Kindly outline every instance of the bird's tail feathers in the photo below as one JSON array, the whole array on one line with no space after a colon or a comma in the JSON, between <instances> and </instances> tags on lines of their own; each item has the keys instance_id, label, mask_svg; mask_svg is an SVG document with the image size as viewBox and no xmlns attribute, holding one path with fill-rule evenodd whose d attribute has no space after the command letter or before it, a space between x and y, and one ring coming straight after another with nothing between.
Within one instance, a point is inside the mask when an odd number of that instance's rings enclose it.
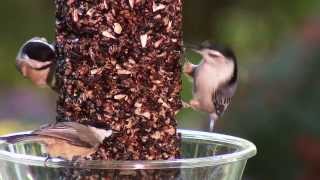
<instances>
[{"instance_id":1,"label":"bird's tail feathers","mask_svg":"<svg viewBox=\"0 0 320 180\"><path fill-rule=\"evenodd\" d=\"M3 141L7 143L12 144L18 143L24 141L24 142L28 141L33 142L38 140L39 139L34 137L37 135L31 134L20 134L22 135L17 135L2 137L0 137L0 141Z\"/></svg>"}]
</instances>

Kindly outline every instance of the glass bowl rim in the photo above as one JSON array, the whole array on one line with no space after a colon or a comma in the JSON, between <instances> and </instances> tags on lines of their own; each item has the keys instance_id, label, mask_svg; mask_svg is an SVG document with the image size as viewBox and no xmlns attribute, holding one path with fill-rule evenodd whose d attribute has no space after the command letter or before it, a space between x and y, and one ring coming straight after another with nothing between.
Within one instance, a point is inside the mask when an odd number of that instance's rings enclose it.
<instances>
[{"instance_id":1,"label":"glass bowl rim","mask_svg":"<svg viewBox=\"0 0 320 180\"><path fill-rule=\"evenodd\" d=\"M191 158L168 160L153 160L125 161L118 161L110 160L112 161L100 160L81 160L76 163L65 160L58 158L53 158L46 161L46 157L18 154L13 152L9 152L4 150L0 150L0 161L6 161L21 164L35 166L49 167L54 168L68 168L101 169L120 169L124 170L145 169L157 169L192 168L214 166L225 164L234 163L239 161L246 160L256 155L257 151L256 146L249 141L244 139L232 136L221 134L198 131L190 130L180 130L179 128L178 132L181 133L183 139L202 140L230 144L239 148L239 150L229 154L224 154L205 157ZM7 136L21 134L27 134L31 131L25 132L17 133L6 135ZM5 142L0 141L0 145Z\"/></svg>"}]
</instances>

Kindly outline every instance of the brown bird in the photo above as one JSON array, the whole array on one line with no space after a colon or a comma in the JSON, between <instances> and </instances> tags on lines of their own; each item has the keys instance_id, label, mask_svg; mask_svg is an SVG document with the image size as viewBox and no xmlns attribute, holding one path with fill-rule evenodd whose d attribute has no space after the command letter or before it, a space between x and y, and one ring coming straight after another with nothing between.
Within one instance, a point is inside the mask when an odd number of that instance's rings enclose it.
<instances>
[{"instance_id":1,"label":"brown bird","mask_svg":"<svg viewBox=\"0 0 320 180\"><path fill-rule=\"evenodd\" d=\"M35 37L23 44L18 53L16 60L16 66L19 71L24 77L29 79L36 85L42 87L48 86L52 87L54 84L54 80L55 62L56 58L55 49L53 45L49 44L45 38Z\"/></svg>"},{"instance_id":2,"label":"brown bird","mask_svg":"<svg viewBox=\"0 0 320 180\"><path fill-rule=\"evenodd\" d=\"M13 136L4 137L0 137L0 140L4 141L11 144L19 143L34 142L42 144L46 146L47 154L51 157L59 157L63 158L67 160L73 160L73 158L84 158L96 152L98 148L103 142L104 140L112 135L112 130L101 129L91 126L81 124L74 122L61 122L48 125L43 127L39 129L34 131L30 134L17 135Z\"/></svg>"}]
</instances>

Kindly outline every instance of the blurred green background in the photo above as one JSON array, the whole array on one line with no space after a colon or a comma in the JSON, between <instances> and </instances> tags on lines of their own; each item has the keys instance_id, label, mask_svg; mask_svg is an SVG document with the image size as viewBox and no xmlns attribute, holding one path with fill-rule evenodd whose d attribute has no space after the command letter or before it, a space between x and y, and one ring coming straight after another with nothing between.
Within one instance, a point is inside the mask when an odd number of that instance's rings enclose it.
<instances>
[{"instance_id":1,"label":"blurred green background","mask_svg":"<svg viewBox=\"0 0 320 180\"><path fill-rule=\"evenodd\" d=\"M226 115L217 124L217 132L242 137L254 142L258 148L258 155L250 160L243 179L252 180L284 180L288 179L305 180L316 180L320 178L320 77L318 69L320 65L320 0L271 0L267 1L247 0L200 0L184 0L184 38L187 43L198 43L207 39L232 46L238 55L240 70L240 86ZM15 69L14 61L17 51L22 43L34 36L44 36L51 41L54 37L54 8L53 1L47 0L1 0L0 9L0 135L21 130L29 130L49 121L55 119L55 94L48 89L40 89L35 87L27 80L23 79ZM207 129L207 115L189 110L184 110L178 115L180 127L190 129ZM184 90L182 94L184 100L189 100L191 96L191 82L183 75ZM186 56L193 62L198 62L200 57L188 51Z\"/></svg>"}]
</instances>

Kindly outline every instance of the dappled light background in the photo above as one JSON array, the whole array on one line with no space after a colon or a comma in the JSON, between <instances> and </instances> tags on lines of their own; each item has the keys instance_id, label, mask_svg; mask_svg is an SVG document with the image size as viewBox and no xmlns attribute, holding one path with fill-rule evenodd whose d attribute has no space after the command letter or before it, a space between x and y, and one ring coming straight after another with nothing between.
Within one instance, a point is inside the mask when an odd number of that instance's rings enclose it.
<instances>
[{"instance_id":1,"label":"dappled light background","mask_svg":"<svg viewBox=\"0 0 320 180\"><path fill-rule=\"evenodd\" d=\"M184 0L184 38L186 43L198 43L207 39L229 45L235 50L238 56L240 72L240 82L238 90L229 109L217 124L217 132L242 137L254 142L258 148L258 155L249 161L244 177L245 180L282 180L286 179L303 180L314 180L320 178L320 115L320 47L320 0L271 0L267 1L247 0ZM55 102L56 96L51 90L34 87L28 80L23 79L15 68L14 61L17 51L22 43L34 36L44 36L51 42L54 37L54 6L52 0L2 0L0 8L0 134L4 134L17 131L34 129L40 125L55 119ZM200 130L208 128L208 115L190 110L183 110L178 114L179 126L183 128ZM191 80L183 76L184 89L182 94L184 101L191 100ZM189 60L195 63L199 61L199 56L187 50L186 56Z\"/></svg>"}]
</instances>

